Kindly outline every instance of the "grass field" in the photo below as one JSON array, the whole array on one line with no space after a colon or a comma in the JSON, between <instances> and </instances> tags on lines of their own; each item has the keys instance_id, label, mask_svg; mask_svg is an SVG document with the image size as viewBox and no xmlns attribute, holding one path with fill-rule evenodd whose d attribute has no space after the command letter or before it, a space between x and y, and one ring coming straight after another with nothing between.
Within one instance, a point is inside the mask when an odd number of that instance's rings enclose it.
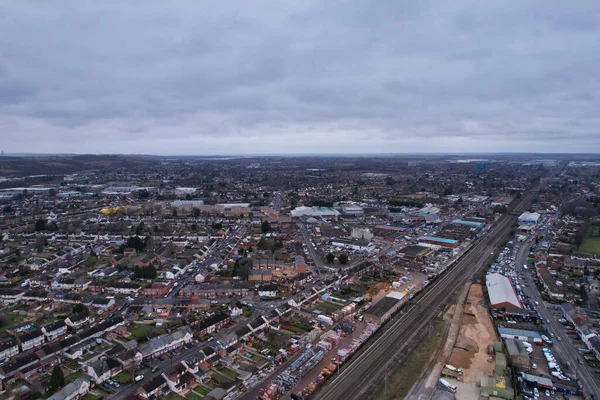
<instances>
[{"instance_id":1,"label":"grass field","mask_svg":"<svg viewBox=\"0 0 600 400\"><path fill-rule=\"evenodd\" d=\"M124 384L132 382L133 378L131 374L130 373L126 371L123 371L121 372L112 378L114 380L119 383Z\"/></svg>"},{"instance_id":2,"label":"grass field","mask_svg":"<svg viewBox=\"0 0 600 400\"><path fill-rule=\"evenodd\" d=\"M189 400L201 400L202 398L202 396L199 396L199 395L192 391L193 392L189 392L186 397Z\"/></svg>"},{"instance_id":3,"label":"grass field","mask_svg":"<svg viewBox=\"0 0 600 400\"><path fill-rule=\"evenodd\" d=\"M405 397L415 383L419 380L426 368L432 356L439 347L442 334L445 328L445 322L441 321L437 321L433 323L436 334L426 338L416 346L404 361L399 366L395 371L388 376L387 385L387 393L386 395L383 379L368 399L387 400L396 399Z\"/></svg>"},{"instance_id":4,"label":"grass field","mask_svg":"<svg viewBox=\"0 0 600 400\"><path fill-rule=\"evenodd\" d=\"M153 331L154 327L151 325L144 325L138 324L129 330L129 331L137 340L144 339Z\"/></svg>"},{"instance_id":5,"label":"grass field","mask_svg":"<svg viewBox=\"0 0 600 400\"><path fill-rule=\"evenodd\" d=\"M233 382L234 379L232 379L227 376L222 375L217 373L214 373L211 375L211 379L220 384L224 383L228 383Z\"/></svg>"},{"instance_id":6,"label":"grass field","mask_svg":"<svg viewBox=\"0 0 600 400\"><path fill-rule=\"evenodd\" d=\"M200 386L198 386L192 390L200 396L204 396L209 393L209 390L206 389Z\"/></svg>"},{"instance_id":7,"label":"grass field","mask_svg":"<svg viewBox=\"0 0 600 400\"><path fill-rule=\"evenodd\" d=\"M0 329L0 333L3 333L8 329L14 326L19 324L23 321L25 317L23 316L18 315L10 313L8 313L2 316L4 323L4 324Z\"/></svg>"},{"instance_id":8,"label":"grass field","mask_svg":"<svg viewBox=\"0 0 600 400\"><path fill-rule=\"evenodd\" d=\"M600 255L600 237L595 237L587 236L583 241L579 247L578 250L580 252L593 254L598 255Z\"/></svg>"},{"instance_id":9,"label":"grass field","mask_svg":"<svg viewBox=\"0 0 600 400\"><path fill-rule=\"evenodd\" d=\"M217 371L231 378L235 379L237 378L237 374L232 370L228 368L223 367L221 368L217 368Z\"/></svg>"}]
</instances>

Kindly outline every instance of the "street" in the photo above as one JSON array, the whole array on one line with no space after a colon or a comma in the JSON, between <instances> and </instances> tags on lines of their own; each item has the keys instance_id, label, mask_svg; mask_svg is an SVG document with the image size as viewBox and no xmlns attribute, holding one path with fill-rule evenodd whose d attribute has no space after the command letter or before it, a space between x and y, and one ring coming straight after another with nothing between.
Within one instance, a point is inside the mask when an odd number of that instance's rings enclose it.
<instances>
[{"instance_id":1,"label":"street","mask_svg":"<svg viewBox=\"0 0 600 400\"><path fill-rule=\"evenodd\" d=\"M544 326L556 336L553 342L552 350L565 364L567 373L572 376L577 377L583 387L584 392L587 396L600 393L600 381L597 374L591 370L586 363L580 364L581 356L575 345L571 342L566 333L563 326L556 320L551 310L551 305L543 301L541 295L538 291L530 272L523 273L528 286L523 286L524 294L528 295L533 303L537 301L540 305L537 308L544 322ZM522 265L526 264L530 249L532 244L526 241L518 251L515 263L522 268ZM557 340L559 336L562 340Z\"/></svg>"}]
</instances>

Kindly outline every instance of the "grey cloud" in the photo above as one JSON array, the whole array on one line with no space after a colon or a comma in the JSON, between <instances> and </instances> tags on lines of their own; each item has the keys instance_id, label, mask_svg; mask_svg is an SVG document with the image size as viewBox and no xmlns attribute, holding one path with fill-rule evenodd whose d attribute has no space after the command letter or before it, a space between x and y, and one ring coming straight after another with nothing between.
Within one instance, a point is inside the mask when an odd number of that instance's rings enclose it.
<instances>
[{"instance_id":1,"label":"grey cloud","mask_svg":"<svg viewBox=\"0 0 600 400\"><path fill-rule=\"evenodd\" d=\"M501 2L456 1L449 4L425 1L339 1L268 2L234 1L221 4L205 1L127 3L110 1L87 4L71 1L61 8L45 3L12 2L0 4L0 129L8 140L2 146L5 151L137 152L187 154L193 149L210 153L344 151L348 152L499 151L515 150L515 140L535 151L600 151L598 111L600 83L595 70L600 61L600 3L590 0L579 2L577 7L559 1Z\"/></svg>"}]
</instances>

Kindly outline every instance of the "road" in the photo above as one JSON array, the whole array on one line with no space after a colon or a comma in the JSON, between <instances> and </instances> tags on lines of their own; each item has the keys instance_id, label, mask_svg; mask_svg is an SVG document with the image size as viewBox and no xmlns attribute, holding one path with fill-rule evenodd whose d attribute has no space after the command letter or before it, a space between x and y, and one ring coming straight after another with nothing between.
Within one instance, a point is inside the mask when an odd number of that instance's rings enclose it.
<instances>
[{"instance_id":1,"label":"road","mask_svg":"<svg viewBox=\"0 0 600 400\"><path fill-rule=\"evenodd\" d=\"M209 266L214 263L222 261L221 258L223 251L226 251L226 256L231 252L227 248L228 245L235 243L235 247L239 241L234 237L239 235L240 238L244 236L247 230L247 225L240 225L239 227L231 230L224 240L217 244L215 248L211 252L211 254L197 266L195 270L188 272L183 280L179 281L178 286L174 287L172 291L168 295L168 297L176 297L182 288L190 282L195 276L198 269L204 266Z\"/></svg>"},{"instance_id":2,"label":"road","mask_svg":"<svg viewBox=\"0 0 600 400\"><path fill-rule=\"evenodd\" d=\"M568 368L565 368L565 372L572 376L577 376L586 396L600 393L600 381L597 374L589 369L587 363L579 364L579 362L582 358L577 348L568 337L563 326L555 319L551 309L551 305L543 302L541 295L538 291L530 273L523 274L528 285L523 287L525 294L529 296L532 302L537 302L541 305L536 308L544 321L545 327L557 337L561 337L560 341L555 337L552 350L560 361L561 359ZM532 244L528 242L518 250L516 261L516 265L521 266L526 263L531 245Z\"/></svg>"},{"instance_id":3,"label":"road","mask_svg":"<svg viewBox=\"0 0 600 400\"><path fill-rule=\"evenodd\" d=\"M321 268L325 268L329 270L338 270L333 267L326 266L317 250L315 248L308 232L302 221L299 221L297 225L302 236L307 249L312 258L314 262L316 267L320 270Z\"/></svg>"}]
</instances>

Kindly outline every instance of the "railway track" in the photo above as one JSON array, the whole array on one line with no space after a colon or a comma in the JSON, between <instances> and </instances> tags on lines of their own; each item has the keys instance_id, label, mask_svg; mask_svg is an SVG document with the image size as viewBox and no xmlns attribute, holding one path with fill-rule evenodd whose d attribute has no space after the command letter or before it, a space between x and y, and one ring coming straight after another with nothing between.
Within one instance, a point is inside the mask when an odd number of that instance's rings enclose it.
<instances>
[{"instance_id":1,"label":"railway track","mask_svg":"<svg viewBox=\"0 0 600 400\"><path fill-rule=\"evenodd\" d=\"M390 369L394 363L400 362L409 352L412 347L419 342L432 320L449 302L457 287L472 277L489 255L490 250L503 242L517 218L510 213L501 217L479 241L440 277L431 284L415 299L414 303L403 310L404 314L394 322L391 327L347 368L328 385L318 392L315 398L321 400L339 400L364 399L368 397L368 393L380 380L384 373ZM533 197L533 190L521 200L518 206L511 207L511 211L518 212L527 209Z\"/></svg>"}]
</instances>

